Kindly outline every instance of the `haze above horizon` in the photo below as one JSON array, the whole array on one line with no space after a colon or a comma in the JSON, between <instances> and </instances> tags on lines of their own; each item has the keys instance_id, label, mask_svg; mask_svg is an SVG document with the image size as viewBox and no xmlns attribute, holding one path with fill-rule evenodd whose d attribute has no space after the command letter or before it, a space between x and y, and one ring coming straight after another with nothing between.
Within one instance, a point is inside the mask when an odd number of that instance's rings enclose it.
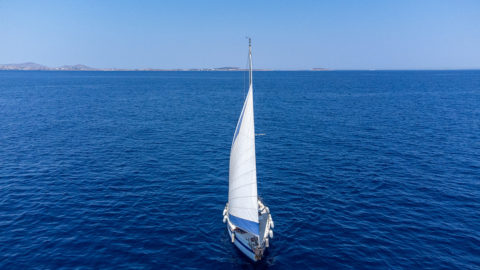
<instances>
[{"instance_id":1,"label":"haze above horizon","mask_svg":"<svg viewBox=\"0 0 480 270\"><path fill-rule=\"evenodd\" d=\"M143 1L139 3L123 1L42 1L0 1L0 64L30 62L40 63L49 66L58 66L79 63L100 68L205 68L227 66L245 67L247 58L246 34L253 38L254 67L262 69L305 69L318 68L341 69L475 69L480 67L480 1L399 1L395 3L388 1L353 1L297 1L292 3L284 1L245 1L234 3L219 1L196 2L192 1Z\"/></svg>"}]
</instances>

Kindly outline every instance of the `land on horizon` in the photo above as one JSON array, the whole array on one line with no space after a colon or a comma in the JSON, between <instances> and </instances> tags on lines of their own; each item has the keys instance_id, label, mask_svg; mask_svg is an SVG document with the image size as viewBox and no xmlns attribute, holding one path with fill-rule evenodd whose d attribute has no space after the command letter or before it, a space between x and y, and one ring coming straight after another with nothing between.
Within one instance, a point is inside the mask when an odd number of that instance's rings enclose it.
<instances>
[{"instance_id":1,"label":"land on horizon","mask_svg":"<svg viewBox=\"0 0 480 270\"><path fill-rule=\"evenodd\" d=\"M26 63L10 64L0 64L0 70L13 70L36 71L243 71L247 70L236 67L230 67L208 68L193 68L183 69L175 68L169 69L147 68L135 68L131 69L119 68L96 68L88 66L82 64L70 65L65 65L57 67L50 67L32 62L24 62ZM256 71L271 71L271 69L253 69ZM322 70L317 68L316 70Z\"/></svg>"},{"instance_id":2,"label":"land on horizon","mask_svg":"<svg viewBox=\"0 0 480 270\"><path fill-rule=\"evenodd\" d=\"M248 69L231 66L212 68L96 68L81 64L69 65L64 65L57 67L51 67L32 62L24 62L26 63L10 64L0 64L0 70L23 71L245 71ZM468 69L462 68L435 68L413 69L390 69L380 68L374 69L370 68L360 69L341 69L319 68L312 68L310 69L252 69L255 71L347 71L351 70L368 71L395 70L478 70L478 68L472 68Z\"/></svg>"}]
</instances>

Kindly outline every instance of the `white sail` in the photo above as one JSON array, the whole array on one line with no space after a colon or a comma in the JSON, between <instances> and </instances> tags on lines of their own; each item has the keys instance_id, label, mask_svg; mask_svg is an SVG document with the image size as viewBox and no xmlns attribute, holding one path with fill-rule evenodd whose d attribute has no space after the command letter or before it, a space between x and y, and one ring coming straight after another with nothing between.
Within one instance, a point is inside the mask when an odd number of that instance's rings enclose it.
<instances>
[{"instance_id":1,"label":"white sail","mask_svg":"<svg viewBox=\"0 0 480 270\"><path fill-rule=\"evenodd\" d=\"M253 105L252 69L251 48L251 42L249 39L249 88L235 132L232 144L230 158L229 181L229 203L228 212L230 222L236 226L255 235L259 235L258 203L255 144L254 116Z\"/></svg>"},{"instance_id":2,"label":"white sail","mask_svg":"<svg viewBox=\"0 0 480 270\"><path fill-rule=\"evenodd\" d=\"M236 226L256 235L260 234L259 232L257 189L256 160L255 149L254 111L253 110L253 89L251 84L237 125L233 140L230 157L229 182L229 220Z\"/></svg>"}]
</instances>

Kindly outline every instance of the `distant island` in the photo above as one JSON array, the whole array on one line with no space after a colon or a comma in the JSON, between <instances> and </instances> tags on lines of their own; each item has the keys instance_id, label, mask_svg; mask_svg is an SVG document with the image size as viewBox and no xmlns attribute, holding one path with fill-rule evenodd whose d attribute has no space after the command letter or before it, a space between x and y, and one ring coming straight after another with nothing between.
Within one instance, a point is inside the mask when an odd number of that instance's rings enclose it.
<instances>
[{"instance_id":1,"label":"distant island","mask_svg":"<svg viewBox=\"0 0 480 270\"><path fill-rule=\"evenodd\" d=\"M73 65L66 65L58 67L51 68L43 65L31 62L25 62L27 63L13 64L0 64L0 70L55 70L82 71L97 70L99 69L92 68L85 65L79 65L81 64Z\"/></svg>"},{"instance_id":2,"label":"distant island","mask_svg":"<svg viewBox=\"0 0 480 270\"><path fill-rule=\"evenodd\" d=\"M50 67L43 65L31 62L25 62L27 63L11 64L0 64L0 70L10 70L33 71L244 71L248 70L236 67L203 68L176 69L156 69L152 68L134 69L103 68L95 68L80 64L72 65L65 65L58 67ZM285 70L288 71L325 71L329 69L323 68L314 68L310 70ZM254 71L276 71L271 69L254 69Z\"/></svg>"},{"instance_id":3,"label":"distant island","mask_svg":"<svg viewBox=\"0 0 480 270\"><path fill-rule=\"evenodd\" d=\"M243 71L247 70L236 67L230 67L208 68L201 68L179 69L156 69L152 68L134 69L103 68L95 68L80 64L72 65L65 65L58 67L50 67L43 65L31 62L25 62L27 63L11 64L0 64L0 70L12 70L35 71ZM256 71L271 71L268 69L253 69Z\"/></svg>"}]
</instances>

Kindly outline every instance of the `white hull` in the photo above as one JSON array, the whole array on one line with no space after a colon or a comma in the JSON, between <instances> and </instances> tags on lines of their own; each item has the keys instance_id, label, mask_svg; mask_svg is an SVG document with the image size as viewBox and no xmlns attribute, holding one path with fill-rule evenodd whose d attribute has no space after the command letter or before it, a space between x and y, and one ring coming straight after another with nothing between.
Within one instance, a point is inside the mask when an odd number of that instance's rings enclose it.
<instances>
[{"instance_id":1,"label":"white hull","mask_svg":"<svg viewBox=\"0 0 480 270\"><path fill-rule=\"evenodd\" d=\"M261 260L269 246L269 238L273 238L273 221L270 214L268 207L265 207L261 201L258 201L259 209L259 227L260 234L257 239L253 234L244 231L238 228L229 221L228 214L228 203L226 206L224 212L224 221L227 226L227 230L229 234L230 238L235 246L247 257L253 261L257 261ZM248 239L254 239L255 237L257 242L255 243Z\"/></svg>"}]
</instances>

